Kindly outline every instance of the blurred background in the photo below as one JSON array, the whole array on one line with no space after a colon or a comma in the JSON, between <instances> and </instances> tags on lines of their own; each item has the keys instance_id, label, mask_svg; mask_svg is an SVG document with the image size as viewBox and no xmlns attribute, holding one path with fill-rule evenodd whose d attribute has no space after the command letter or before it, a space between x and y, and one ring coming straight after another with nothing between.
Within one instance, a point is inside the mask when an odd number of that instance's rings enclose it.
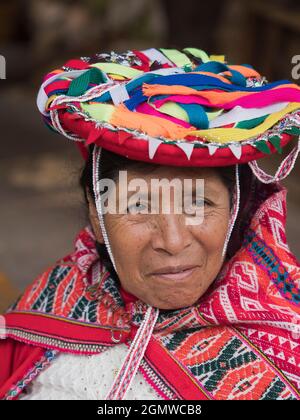
<instances>
[{"instance_id":1,"label":"blurred background","mask_svg":"<svg viewBox=\"0 0 300 420\"><path fill-rule=\"evenodd\" d=\"M112 50L143 49L151 47L180 48L193 46L204 50L211 54L225 54L228 64L250 63L270 81L292 78L292 57L300 54L300 0L226 0L220 1L180 0L10 0L1 2L0 15L0 54L6 58L6 80L0 80L0 116L1 138L0 161L0 309L39 274L61 257L71 251L76 234L87 222L86 209L78 183L82 162L74 145L44 127L35 104L35 98L43 75L50 70L61 66L67 59ZM285 183L288 188L288 237L290 248L300 260L300 226L299 219L300 201L300 159L293 172ZM271 171L278 165L278 156L273 157L263 164Z\"/></svg>"}]
</instances>

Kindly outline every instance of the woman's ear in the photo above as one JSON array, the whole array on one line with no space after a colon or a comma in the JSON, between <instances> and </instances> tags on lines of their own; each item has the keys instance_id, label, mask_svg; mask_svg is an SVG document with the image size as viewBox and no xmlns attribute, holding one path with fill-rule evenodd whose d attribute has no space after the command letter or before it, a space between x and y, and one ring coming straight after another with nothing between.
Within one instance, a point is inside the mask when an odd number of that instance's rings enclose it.
<instances>
[{"instance_id":1,"label":"woman's ear","mask_svg":"<svg viewBox=\"0 0 300 420\"><path fill-rule=\"evenodd\" d=\"M96 206L88 189L87 188L86 193L89 205L89 219L93 229L97 242L104 244L103 236L101 231L100 224L98 217Z\"/></svg>"}]
</instances>

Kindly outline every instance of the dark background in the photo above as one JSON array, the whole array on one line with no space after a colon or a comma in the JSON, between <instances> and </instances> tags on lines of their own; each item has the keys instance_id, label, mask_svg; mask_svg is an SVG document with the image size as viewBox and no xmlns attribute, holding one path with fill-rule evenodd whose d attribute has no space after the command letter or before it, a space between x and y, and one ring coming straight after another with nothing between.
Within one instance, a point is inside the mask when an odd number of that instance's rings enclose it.
<instances>
[{"instance_id":1,"label":"dark background","mask_svg":"<svg viewBox=\"0 0 300 420\"><path fill-rule=\"evenodd\" d=\"M211 54L225 54L228 64L250 63L270 81L292 78L292 57L300 54L300 0L247 1L241 0L208 1L196 0L104 0L64 1L46 0L2 1L0 9L0 54L6 58L7 75L5 80L0 80L0 123L1 131L0 166L0 273L0 288L7 278L10 283L21 289L58 258L71 251L74 237L87 220L83 198L78 186L78 179L82 161L74 145L45 128L35 104L36 94L44 74L62 65L67 59L109 50L124 51L131 48L142 49L151 47L180 48L193 46L204 50ZM289 190L288 199L288 238L291 249L299 259L300 255L300 227L299 223L300 191L299 175L300 162L297 162L293 173L285 183ZM278 156L264 163L274 170L278 164Z\"/></svg>"}]
</instances>

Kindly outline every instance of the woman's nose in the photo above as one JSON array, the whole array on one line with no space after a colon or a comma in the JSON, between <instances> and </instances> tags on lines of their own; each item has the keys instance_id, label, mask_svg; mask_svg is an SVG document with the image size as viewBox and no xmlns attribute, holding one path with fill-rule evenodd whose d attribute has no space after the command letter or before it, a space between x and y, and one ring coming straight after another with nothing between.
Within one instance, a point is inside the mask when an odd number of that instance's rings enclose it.
<instances>
[{"instance_id":1,"label":"woman's nose","mask_svg":"<svg viewBox=\"0 0 300 420\"><path fill-rule=\"evenodd\" d=\"M182 215L172 214L165 215L158 215L157 218L156 228L152 235L152 247L157 251L164 251L171 255L175 255L181 252L191 244L192 240L192 235L188 227L185 223Z\"/></svg>"}]
</instances>

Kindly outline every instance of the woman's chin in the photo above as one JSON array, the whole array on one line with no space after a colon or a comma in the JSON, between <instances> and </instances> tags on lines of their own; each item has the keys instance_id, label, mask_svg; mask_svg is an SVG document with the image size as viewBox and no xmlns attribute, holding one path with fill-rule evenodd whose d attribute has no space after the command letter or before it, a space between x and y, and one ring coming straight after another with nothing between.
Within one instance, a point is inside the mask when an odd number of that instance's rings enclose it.
<instances>
[{"instance_id":1,"label":"woman's chin","mask_svg":"<svg viewBox=\"0 0 300 420\"><path fill-rule=\"evenodd\" d=\"M144 301L152 306L156 307L163 310L176 310L194 305L205 292L205 288L203 284L199 284L199 276L190 276L182 281L178 281L173 282L168 279L158 279L148 284L147 296L144 295Z\"/></svg>"},{"instance_id":2,"label":"woman's chin","mask_svg":"<svg viewBox=\"0 0 300 420\"><path fill-rule=\"evenodd\" d=\"M155 299L155 298L149 300L148 304L157 308L161 310L176 310L192 306L196 303L199 298L199 296L196 300L195 297L191 298L187 298L185 299L181 296L176 299L175 297L171 299L171 298L166 297L166 299L165 300L160 297L159 299Z\"/></svg>"}]
</instances>

